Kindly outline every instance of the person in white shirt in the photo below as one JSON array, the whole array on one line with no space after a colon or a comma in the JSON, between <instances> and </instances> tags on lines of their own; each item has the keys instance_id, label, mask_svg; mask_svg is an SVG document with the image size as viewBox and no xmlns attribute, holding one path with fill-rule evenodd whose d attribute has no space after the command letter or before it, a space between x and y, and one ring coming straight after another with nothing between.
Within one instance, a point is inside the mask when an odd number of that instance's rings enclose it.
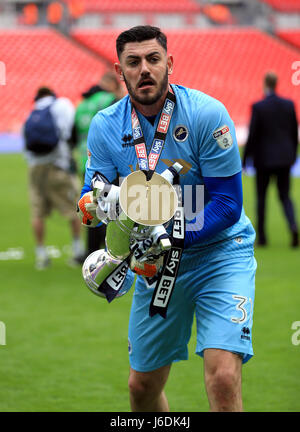
<instances>
[{"instance_id":1,"label":"person in white shirt","mask_svg":"<svg viewBox=\"0 0 300 432\"><path fill-rule=\"evenodd\" d=\"M25 153L29 168L29 186L32 222L33 231L36 243L36 269L43 269L49 266L50 261L45 244L45 221L54 208L70 221L73 254L72 263L81 263L84 258L84 247L80 237L81 225L76 214L76 201L80 188L80 182L72 167L72 151L68 142L70 138L74 121L75 110L71 101L64 97L57 98L54 92L49 87L40 87L37 92L33 110L26 120L24 129ZM32 132L33 128L29 120L33 115L38 119L46 110L50 112L57 134L57 142L51 151L33 151L29 144L31 138L37 131ZM39 131L41 139L41 147L43 139L46 135L47 125L44 130Z\"/></svg>"}]
</instances>

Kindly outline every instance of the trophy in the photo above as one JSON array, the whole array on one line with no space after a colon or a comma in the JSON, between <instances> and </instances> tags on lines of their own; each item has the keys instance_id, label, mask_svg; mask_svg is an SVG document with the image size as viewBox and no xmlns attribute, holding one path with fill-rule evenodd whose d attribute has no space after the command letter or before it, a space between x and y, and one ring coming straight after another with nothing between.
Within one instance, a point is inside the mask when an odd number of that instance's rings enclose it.
<instances>
[{"instance_id":1,"label":"trophy","mask_svg":"<svg viewBox=\"0 0 300 432\"><path fill-rule=\"evenodd\" d=\"M173 185L174 179L183 167L178 162L160 174L154 173L149 181L142 170L135 171L126 177L120 187L106 183L96 178L92 183L94 197L98 202L97 212L103 221L103 210L108 211L108 218L103 222L107 224L105 241L106 249L97 251L88 256L83 265L82 272L85 283L92 292L110 301L125 294L131 287L134 278L125 281L128 269L131 268L136 273L149 277L153 277L163 265L163 254L168 252L171 248L171 243L166 228L176 212L178 201L177 193ZM138 255L138 249L134 250L133 245L140 243L146 245L147 251L144 258L140 259ZM118 201L119 210L112 206Z\"/></svg>"}]
</instances>

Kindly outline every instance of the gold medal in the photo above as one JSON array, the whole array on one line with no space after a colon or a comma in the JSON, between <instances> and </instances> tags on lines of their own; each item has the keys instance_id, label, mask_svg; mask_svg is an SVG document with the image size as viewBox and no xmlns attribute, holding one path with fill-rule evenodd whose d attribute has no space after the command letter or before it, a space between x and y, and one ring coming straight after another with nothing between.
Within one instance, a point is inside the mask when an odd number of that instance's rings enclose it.
<instances>
[{"instance_id":1,"label":"gold medal","mask_svg":"<svg viewBox=\"0 0 300 432\"><path fill-rule=\"evenodd\" d=\"M174 215L178 205L178 200L176 192L173 186L163 177L155 172L148 182L144 173L140 170L132 173L124 179L120 189L120 205L123 211L130 219L139 224L149 226L153 226L163 224L169 221Z\"/></svg>"}]
</instances>

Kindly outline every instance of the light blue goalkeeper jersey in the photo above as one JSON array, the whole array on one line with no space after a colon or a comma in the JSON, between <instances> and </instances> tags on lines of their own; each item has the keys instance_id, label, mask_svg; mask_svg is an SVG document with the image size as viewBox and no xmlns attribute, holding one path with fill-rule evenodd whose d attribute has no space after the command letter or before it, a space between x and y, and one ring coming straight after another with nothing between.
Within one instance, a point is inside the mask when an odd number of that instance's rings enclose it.
<instances>
[{"instance_id":1,"label":"light blue goalkeeper jersey","mask_svg":"<svg viewBox=\"0 0 300 432\"><path fill-rule=\"evenodd\" d=\"M203 177L226 177L231 176L241 171L241 162L236 138L234 125L224 105L217 100L199 91L176 85L172 85L176 98L176 104L163 150L156 171L161 173L175 162L179 162L183 167L180 176L180 184L184 192L186 188L192 189L196 198L196 185L204 185ZM113 181L118 174L123 178L139 168L132 137L131 110L131 103L128 95L117 103L97 113L91 123L88 138L88 159L86 167L85 183L90 184L95 171L101 172L109 181ZM184 250L180 268L191 269L203 261L216 261L231 258L235 256L253 256L253 245L255 238L255 232L243 209L239 221L230 227L205 240L198 243ZM158 114L153 125L144 116L137 112L149 153L159 118ZM209 193L205 191L205 204L210 201Z\"/></svg>"}]
</instances>

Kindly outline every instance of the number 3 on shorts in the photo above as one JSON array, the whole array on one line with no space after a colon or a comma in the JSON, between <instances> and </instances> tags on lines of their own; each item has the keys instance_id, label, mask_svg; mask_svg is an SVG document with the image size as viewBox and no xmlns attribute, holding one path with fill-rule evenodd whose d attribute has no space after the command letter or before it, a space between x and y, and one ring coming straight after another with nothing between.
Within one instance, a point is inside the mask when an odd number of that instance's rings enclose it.
<instances>
[{"instance_id":1,"label":"number 3 on shorts","mask_svg":"<svg viewBox=\"0 0 300 432\"><path fill-rule=\"evenodd\" d=\"M247 319L247 312L244 306L245 306L248 300L248 298L243 296L236 295L232 295L233 299L238 301L238 303L236 306L236 310L242 313L242 316L240 317L231 317L231 321L238 324L244 323ZM251 314L252 308L252 301L250 297L249 300L251 306L250 310L250 314Z\"/></svg>"}]
</instances>

